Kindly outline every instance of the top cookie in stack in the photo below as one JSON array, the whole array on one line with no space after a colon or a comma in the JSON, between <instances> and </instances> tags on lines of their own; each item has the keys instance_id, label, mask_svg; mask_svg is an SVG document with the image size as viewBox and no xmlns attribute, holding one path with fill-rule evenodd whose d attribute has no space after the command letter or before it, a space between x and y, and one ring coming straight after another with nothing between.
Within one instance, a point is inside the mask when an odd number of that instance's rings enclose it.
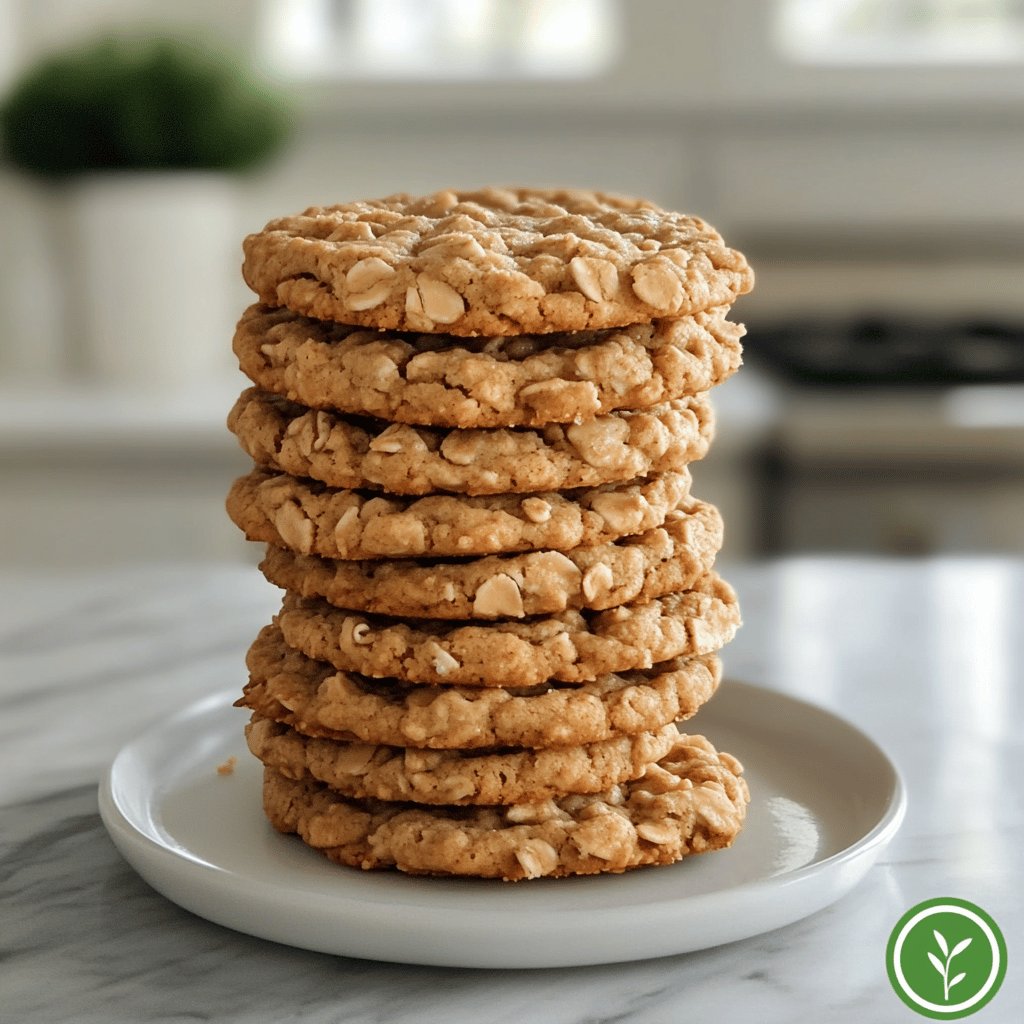
<instances>
[{"instance_id":1,"label":"top cookie in stack","mask_svg":"<svg viewBox=\"0 0 1024 1024\"><path fill-rule=\"evenodd\" d=\"M736 760L674 727L713 693L721 672L716 653L739 625L735 596L712 569L723 531L717 509L690 496L688 463L706 454L713 429L706 391L739 368L742 328L727 321L728 304L753 284L747 262L703 222L639 201L586 192L492 189L351 203L274 221L245 241L244 276L262 302L242 315L234 341L241 367L254 383L233 408L228 424L258 465L230 491L228 511L249 538L269 544L262 570L286 592L281 613L249 651L250 680L239 703L255 712L246 736L265 768L264 803L270 821L348 865L508 878L616 871L729 844L742 823L748 796Z\"/></svg>"},{"instance_id":2,"label":"top cookie in stack","mask_svg":"<svg viewBox=\"0 0 1024 1024\"><path fill-rule=\"evenodd\" d=\"M581 191L487 189L476 192L445 191L421 198L404 195L305 211L302 215L271 221L262 232L245 239L244 278L263 303L324 320L388 330L438 332L461 336L494 336L592 330L647 323L657 318L688 316L728 304L752 287L752 274L743 255L726 247L718 233L698 218L663 210L646 201Z\"/></svg>"}]
</instances>

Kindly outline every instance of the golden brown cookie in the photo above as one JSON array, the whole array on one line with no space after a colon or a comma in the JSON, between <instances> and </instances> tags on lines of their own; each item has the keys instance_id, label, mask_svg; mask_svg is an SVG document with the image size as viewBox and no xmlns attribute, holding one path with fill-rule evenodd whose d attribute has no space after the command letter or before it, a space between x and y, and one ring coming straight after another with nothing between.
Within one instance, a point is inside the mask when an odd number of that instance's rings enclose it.
<instances>
[{"instance_id":1,"label":"golden brown cookie","mask_svg":"<svg viewBox=\"0 0 1024 1024\"><path fill-rule=\"evenodd\" d=\"M640 604L623 605L603 612L564 612L556 616L520 621L503 620L483 625L424 620L413 622L341 611L324 601L286 593L278 620L285 642L314 659L332 663L338 670L420 683L520 687L556 680L571 683L586 682L607 674L649 668L656 663L715 652L732 638L741 620L734 590L712 571L692 589Z\"/></svg>"},{"instance_id":2,"label":"golden brown cookie","mask_svg":"<svg viewBox=\"0 0 1024 1024\"><path fill-rule=\"evenodd\" d=\"M741 364L743 326L729 322L723 307L686 317L602 331L469 339L439 334L407 334L377 331L303 317L288 310L253 306L240 318L233 345L243 371L259 387L309 407L376 417L394 422L451 427L543 426L549 423L579 422L620 409L648 408L685 395L701 393L730 377Z\"/></svg>"},{"instance_id":3,"label":"golden brown cookie","mask_svg":"<svg viewBox=\"0 0 1024 1024\"><path fill-rule=\"evenodd\" d=\"M646 601L690 588L711 569L723 538L722 521L716 507L690 498L684 506L670 513L661 527L608 544L577 549L488 556L468 561L424 562L409 560L371 561L339 561L295 554L287 549L269 546L260 567L268 581L305 597L321 597L340 608L390 616L463 620L513 618L556 613L569 609L601 610L636 601Z\"/></svg>"},{"instance_id":4,"label":"golden brown cookie","mask_svg":"<svg viewBox=\"0 0 1024 1024\"><path fill-rule=\"evenodd\" d=\"M535 804L489 807L435 807L345 798L313 780L293 781L268 768L264 775L264 810L272 826L280 832L293 833L337 863L364 869L395 869L414 874L477 876L515 881L530 878L620 872L643 865L672 863L687 855L729 847L743 826L749 795L739 762L727 753L718 753L704 737L680 735L672 750L640 778L594 795L572 795Z\"/></svg>"},{"instance_id":5,"label":"golden brown cookie","mask_svg":"<svg viewBox=\"0 0 1024 1024\"><path fill-rule=\"evenodd\" d=\"M596 793L639 776L671 750L679 731L671 724L653 732L614 737L591 744L534 749L508 748L497 750L443 750L392 746L310 737L277 722L254 716L246 728L246 739L251 753L265 765L292 779L314 778L344 796L426 804L464 805L534 803L559 796Z\"/></svg>"},{"instance_id":6,"label":"golden brown cookie","mask_svg":"<svg viewBox=\"0 0 1024 1024\"><path fill-rule=\"evenodd\" d=\"M305 211L299 215L275 219L244 241L243 277L263 303L317 318L381 329L473 335L508 335L601 329L688 315L730 302L753 286L753 275L743 255L726 247L717 231L699 219L661 209L650 202L583 191L490 188L474 192L440 192L424 197L401 195Z\"/></svg>"},{"instance_id":7,"label":"golden brown cookie","mask_svg":"<svg viewBox=\"0 0 1024 1024\"><path fill-rule=\"evenodd\" d=\"M310 410L266 392L250 388L241 395L228 417L228 425L257 464L297 476L309 477L339 488L380 488L391 493L415 495L445 490L470 495L532 492L593 487L675 470L707 453L713 432L713 411L706 395L691 396L647 410L617 412L581 424L551 425L542 429L438 429L357 419L323 411Z\"/></svg>"},{"instance_id":8,"label":"golden brown cookie","mask_svg":"<svg viewBox=\"0 0 1024 1024\"><path fill-rule=\"evenodd\" d=\"M530 688L420 686L340 672L287 646L276 625L263 628L246 657L250 678L236 704L311 736L368 743L443 749L471 749L502 746L537 748L594 743L617 736L653 731L671 722L689 719L715 693L721 677L721 661L714 655L664 662L646 670L602 677L592 682L576 685L546 683Z\"/></svg>"},{"instance_id":9,"label":"golden brown cookie","mask_svg":"<svg viewBox=\"0 0 1024 1024\"><path fill-rule=\"evenodd\" d=\"M625 484L563 492L543 492L532 495L489 495L474 497L446 494L414 498L395 497L349 489L332 489L321 483L257 468L234 482L227 500L227 512L250 540L265 542L300 553L345 559L468 556L546 549L560 551L606 543L662 526L668 513L689 498L690 474L686 468Z\"/></svg>"}]
</instances>

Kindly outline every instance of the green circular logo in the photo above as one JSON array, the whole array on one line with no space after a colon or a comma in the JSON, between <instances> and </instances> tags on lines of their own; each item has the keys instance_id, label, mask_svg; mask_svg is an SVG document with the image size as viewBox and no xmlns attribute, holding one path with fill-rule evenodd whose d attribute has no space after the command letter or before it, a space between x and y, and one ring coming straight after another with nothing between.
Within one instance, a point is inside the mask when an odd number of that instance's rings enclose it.
<instances>
[{"instance_id":1,"label":"green circular logo","mask_svg":"<svg viewBox=\"0 0 1024 1024\"><path fill-rule=\"evenodd\" d=\"M938 1020L952 1020L973 1014L987 1004L998 992L1006 972L1007 956L1005 941L996 922L981 908L967 901L954 898L937 898L917 904L903 915L892 930L886 950L887 973L894 990L906 1005L919 1014Z\"/></svg>"}]
</instances>

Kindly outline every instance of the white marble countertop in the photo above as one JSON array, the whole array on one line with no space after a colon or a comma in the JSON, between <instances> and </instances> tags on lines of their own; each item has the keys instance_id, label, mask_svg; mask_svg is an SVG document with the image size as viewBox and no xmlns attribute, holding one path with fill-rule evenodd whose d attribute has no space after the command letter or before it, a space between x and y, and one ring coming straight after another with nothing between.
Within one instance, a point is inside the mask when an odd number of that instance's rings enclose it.
<instances>
[{"instance_id":1,"label":"white marble countertop","mask_svg":"<svg viewBox=\"0 0 1024 1024\"><path fill-rule=\"evenodd\" d=\"M873 735L898 761L909 787L909 812L902 831L859 887L833 907L783 930L700 953L633 964L529 972L453 970L348 960L291 949L235 933L188 914L152 891L117 854L97 815L96 783L119 747L147 724L213 690L242 683L244 649L275 606L276 596L249 567L177 566L93 574L19 574L0 578L0 709L0 1021L22 1024L219 1021L232 1022L539 1022L547 1024L705 1020L763 1024L795 1020L862 1023L917 1020L890 991L882 963L888 932L906 908L931 896L960 896L994 913L1007 938L1010 968L1001 992L977 1018L992 1024L1024 1020L1024 975L1017 954L1024 945L1024 806L1018 779L1024 752L1024 562L997 559L906 562L801 559L725 570L744 601L745 627L727 651L728 674L790 692L837 710Z\"/></svg>"}]
</instances>

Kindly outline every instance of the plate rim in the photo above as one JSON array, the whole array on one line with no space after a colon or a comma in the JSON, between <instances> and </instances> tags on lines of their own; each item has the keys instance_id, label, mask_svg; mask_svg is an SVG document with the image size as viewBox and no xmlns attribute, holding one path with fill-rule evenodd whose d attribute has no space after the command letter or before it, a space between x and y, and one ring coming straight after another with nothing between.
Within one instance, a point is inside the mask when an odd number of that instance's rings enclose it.
<instances>
[{"instance_id":1,"label":"plate rim","mask_svg":"<svg viewBox=\"0 0 1024 1024\"><path fill-rule=\"evenodd\" d=\"M684 906L699 911L705 905L726 901L758 901L783 890L810 889L847 865L857 865L840 889L817 894L811 907L781 918L767 928L745 929L717 942L624 956L568 956L561 964L543 962L547 966L594 964L667 955L704 948L770 931L808 916L844 896L864 876L899 829L906 815L908 790L898 764L881 745L857 725L829 708L789 693L729 677L721 683L736 695L742 692L774 704L797 705L804 714L818 715L870 747L878 768L884 766L887 775L885 804L873 825L851 843L821 859L778 874L751 879L705 892L637 902L559 908L559 919L570 926L581 917L589 922L620 921L625 915L642 907L647 922L672 919ZM226 689L207 695L137 734L120 749L99 783L99 811L105 827L122 855L146 882L169 899L207 919L245 933L278 942L339 955L360 957L360 952L289 939L210 914L176 897L149 874L153 862L162 863L167 872L200 872L204 887L226 886L240 896L251 896L263 888L255 878L202 858L186 848L169 845L150 833L153 823L138 822L118 798L116 776L126 760L162 734L189 719L227 710L233 703L236 691ZM432 880L395 874L411 884L408 901L395 901L386 893L331 892L330 903L338 912L362 915L417 907L416 893L425 891ZM501 913L503 922L523 925L536 918L536 910L524 907L458 906L458 913L474 926L493 925L494 913ZM475 967L540 967L540 963L500 963L483 956L476 961L448 957L427 948L420 957L366 955L406 963ZM312 891L286 883L275 894L311 901ZM446 879L448 886L466 881L477 887L479 880ZM151 801L158 795L152 788L147 793Z\"/></svg>"}]
</instances>

